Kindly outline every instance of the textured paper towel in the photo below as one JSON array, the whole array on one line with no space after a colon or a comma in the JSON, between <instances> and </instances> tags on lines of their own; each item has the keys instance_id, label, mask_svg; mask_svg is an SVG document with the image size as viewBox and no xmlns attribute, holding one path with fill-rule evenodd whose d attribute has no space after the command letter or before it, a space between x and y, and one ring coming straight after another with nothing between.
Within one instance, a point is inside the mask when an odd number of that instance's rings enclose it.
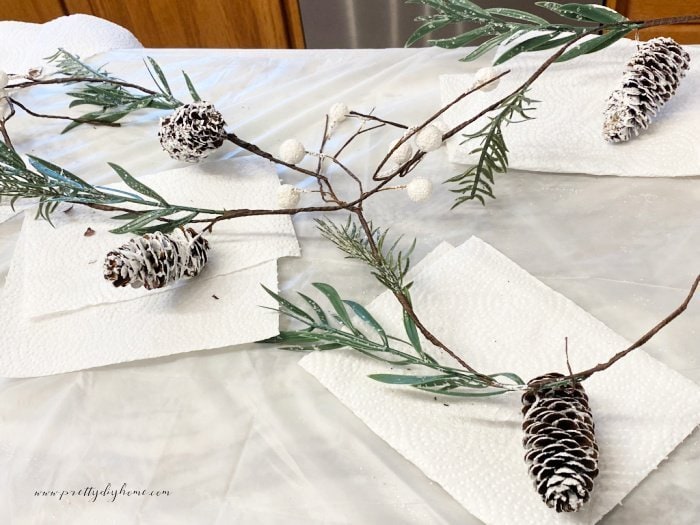
<instances>
[{"instance_id":1,"label":"textured paper towel","mask_svg":"<svg viewBox=\"0 0 700 525\"><path fill-rule=\"evenodd\" d=\"M674 449L700 422L700 387L638 350L607 371L586 381L596 425L600 449L600 472L591 501L577 514L558 514L546 507L533 488L522 457L519 396L513 393L481 401L460 400L377 383L367 378L367 374L388 371L382 364L347 351L310 353L300 363L380 436L442 486L469 511L489 525L594 524L610 510ZM629 344L625 340L569 300L544 285L487 244L474 237L418 273L411 293L421 318L442 340L478 369L488 372L514 371L527 380L540 373L552 371L566 372L563 345L567 335L573 369L582 369L604 360ZM370 304L369 309L391 334L402 334L401 314L388 292Z\"/></svg>"},{"instance_id":2,"label":"textured paper towel","mask_svg":"<svg viewBox=\"0 0 700 525\"><path fill-rule=\"evenodd\" d=\"M61 47L86 59L94 54L114 49L142 48L141 43L126 29L107 20L84 14L76 14L68 16L60 17L43 24L9 21L0 21L0 56L2 60L1 69L10 73L22 74L32 67L45 65L44 58L52 55Z\"/></svg>"},{"instance_id":3,"label":"textured paper towel","mask_svg":"<svg viewBox=\"0 0 700 525\"><path fill-rule=\"evenodd\" d=\"M19 239L0 301L0 324L3 328L0 377L28 377L54 374L116 363L251 342L274 336L278 333L278 317L259 306L276 306L275 302L265 293L260 283L273 290L277 290L277 261L271 260L235 273L206 280L193 279L189 286L121 303L86 308L77 312L52 316L36 321L23 317L16 305L20 303L25 290L21 269L32 248L26 236Z\"/></svg>"},{"instance_id":4,"label":"textured paper towel","mask_svg":"<svg viewBox=\"0 0 700 525\"><path fill-rule=\"evenodd\" d=\"M536 119L507 126L504 130L511 168L536 171L634 176L683 176L700 175L700 144L695 137L700 124L700 101L695 94L700 90L700 76L695 68L700 60L700 49L688 47L691 58L691 69L682 81L676 94L662 109L649 128L627 143L609 144L602 137L603 112L610 93L619 86L625 66L637 47L633 41L624 39L604 51L552 66L533 85L527 96L539 101L531 114ZM488 104L502 97L520 85L553 51L521 54L500 67L511 70L494 91L474 93L448 111L443 118L451 126L468 119ZM471 87L474 81L474 75L442 75L440 79L442 103L446 104ZM463 139L461 133L447 144L450 161L474 165L476 156L468 153L478 146L473 142L458 145ZM465 133L476 131L487 122L482 118L465 129Z\"/></svg>"},{"instance_id":5,"label":"textured paper towel","mask_svg":"<svg viewBox=\"0 0 700 525\"><path fill-rule=\"evenodd\" d=\"M31 317L76 310L87 306L121 302L165 292L177 286L188 286L191 280L185 279L163 289L149 291L142 288L115 288L104 279L102 264L107 253L135 236L131 234L117 236L108 232L121 224L105 213L76 205L69 213L55 213L52 226L47 221L35 220L33 214L26 214L22 235L32 247L31 256L25 259L21 268L25 284L23 303L24 314ZM278 176L268 161L252 157L204 163L142 177L141 181L153 188L170 203L213 209L254 208L269 209L277 207ZM285 256L299 255L299 246L289 216L246 217L220 222L207 237L210 243L209 262L197 279L202 280L234 272ZM89 226L96 232L87 238L84 233Z\"/></svg>"}]
</instances>

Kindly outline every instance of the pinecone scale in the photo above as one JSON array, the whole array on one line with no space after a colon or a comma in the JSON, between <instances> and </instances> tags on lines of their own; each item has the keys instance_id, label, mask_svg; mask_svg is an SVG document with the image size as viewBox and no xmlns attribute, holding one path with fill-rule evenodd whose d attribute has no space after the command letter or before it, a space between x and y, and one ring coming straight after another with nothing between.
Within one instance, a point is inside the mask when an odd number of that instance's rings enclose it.
<instances>
[{"instance_id":1,"label":"pinecone scale","mask_svg":"<svg viewBox=\"0 0 700 525\"><path fill-rule=\"evenodd\" d=\"M573 512L579 510L590 498L594 480L598 473L598 447L596 442L594 425L587 395L581 383L568 383L553 387L535 387L534 383L553 382L564 378L562 374L552 373L535 378L528 384L532 387L522 396L522 402L525 460L529 467L529 473L536 489L546 504L558 512Z\"/></svg>"}]
</instances>

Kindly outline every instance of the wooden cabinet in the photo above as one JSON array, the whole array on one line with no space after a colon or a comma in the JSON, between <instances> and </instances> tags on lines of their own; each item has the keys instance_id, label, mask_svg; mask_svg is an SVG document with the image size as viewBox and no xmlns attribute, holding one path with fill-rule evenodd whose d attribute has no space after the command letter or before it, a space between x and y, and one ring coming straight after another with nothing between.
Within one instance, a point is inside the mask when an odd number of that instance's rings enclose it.
<instances>
[{"instance_id":1,"label":"wooden cabinet","mask_svg":"<svg viewBox=\"0 0 700 525\"><path fill-rule=\"evenodd\" d=\"M700 3L696 2L673 0L607 0L607 5L633 20L641 20L689 15L700 15ZM668 36L673 38L681 44L700 44L700 23L694 24L669 25L645 29L639 32L640 39L645 40L659 36Z\"/></svg>"},{"instance_id":2,"label":"wooden cabinet","mask_svg":"<svg viewBox=\"0 0 700 525\"><path fill-rule=\"evenodd\" d=\"M33 22L44 22L61 15L80 13L94 15L111 21L128 29L147 47L198 48L304 48L304 41L298 0L77 0L0 0L0 13L3 19Z\"/></svg>"}]
</instances>

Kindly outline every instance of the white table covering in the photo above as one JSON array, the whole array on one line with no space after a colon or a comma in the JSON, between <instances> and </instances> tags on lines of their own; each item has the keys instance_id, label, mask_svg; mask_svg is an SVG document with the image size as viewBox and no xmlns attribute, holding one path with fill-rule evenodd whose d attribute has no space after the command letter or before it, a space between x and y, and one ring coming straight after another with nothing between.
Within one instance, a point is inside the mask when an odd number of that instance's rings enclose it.
<instances>
[{"instance_id":1,"label":"white table covering","mask_svg":"<svg viewBox=\"0 0 700 525\"><path fill-rule=\"evenodd\" d=\"M299 354L252 346L215 350L36 379L0 381L0 521L4 523L286 524L480 523L372 432L298 365ZM497 177L497 201L447 211L453 195L439 182L458 171L442 150L425 161L417 172L437 183L434 197L422 206L411 203L402 192L388 192L367 203L367 214L377 223L420 239L414 257L420 259L444 239L456 245L476 234L553 288L565 294L626 338L635 339L677 306L700 267L700 182L699 178L646 179L517 172ZM409 124L417 123L440 107L438 75L472 71L486 63L466 64L457 61L462 51L422 50L328 51L147 50L163 67L177 92L188 98L178 71L187 70L204 98L215 102L237 134L273 152L284 139L294 136L314 148L320 138L323 113L337 100L364 112L376 106L378 115ZM95 182L113 181L107 161L119 163L136 175L178 166L161 151L156 136L158 112L146 112L131 117L121 129L80 129L59 137L63 123L15 116L9 128L18 150L42 156ZM700 518L700 432L696 432L601 522L607 524L657 523L661 515L678 524L695 524ZM309 292L314 281L332 282L345 296L367 304L382 290L362 265L347 260L315 231L311 216L294 218L304 256L281 262L280 288ZM697 302L645 349L693 381L700 383L700 356L697 347L700 306ZM388 131L363 136L346 160L360 172L369 171L396 133ZM141 50L108 52L93 59L122 77L146 83ZM104 489L109 482L114 490L169 490L170 496L97 496L36 496L34 491ZM65 111L68 99L49 87L21 95L24 103L48 113ZM6 274L21 221L14 219L0 225L0 273ZM228 145L211 158L243 154ZM282 173L287 182L311 185L298 176ZM354 124L345 123L340 131L352 131Z\"/></svg>"}]
</instances>

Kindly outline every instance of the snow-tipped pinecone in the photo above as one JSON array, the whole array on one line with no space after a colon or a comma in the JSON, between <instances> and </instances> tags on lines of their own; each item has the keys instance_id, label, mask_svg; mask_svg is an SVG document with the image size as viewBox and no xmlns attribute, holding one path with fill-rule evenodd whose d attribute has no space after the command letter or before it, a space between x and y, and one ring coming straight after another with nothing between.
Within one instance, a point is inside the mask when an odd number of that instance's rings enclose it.
<instances>
[{"instance_id":1,"label":"snow-tipped pinecone","mask_svg":"<svg viewBox=\"0 0 700 525\"><path fill-rule=\"evenodd\" d=\"M642 43L628 64L623 77L622 86L614 91L609 98L604 115L603 133L606 140L613 143L627 141L637 135L642 129L646 129L663 104L671 98L688 69L690 60L689 54L673 39L665 37L658 37Z\"/></svg>"},{"instance_id":2,"label":"snow-tipped pinecone","mask_svg":"<svg viewBox=\"0 0 700 525\"><path fill-rule=\"evenodd\" d=\"M217 149L222 145L226 136L225 126L226 124L221 113L209 102L200 101L183 105L175 110L173 114L168 117L161 119L158 135L163 148L174 159L187 162L196 162L208 155L210 151Z\"/></svg>"},{"instance_id":3,"label":"snow-tipped pinecone","mask_svg":"<svg viewBox=\"0 0 700 525\"><path fill-rule=\"evenodd\" d=\"M110 251L107 255L104 264L104 277L116 287L130 285L135 288L142 286L149 290L161 288L183 277L193 277L199 274L207 262L209 245L207 240L192 229L188 229L167 235L160 232L148 233L133 239L115 250Z\"/></svg>"},{"instance_id":4,"label":"snow-tipped pinecone","mask_svg":"<svg viewBox=\"0 0 700 525\"><path fill-rule=\"evenodd\" d=\"M552 387L531 388L523 394L522 401L525 459L529 466L529 473L536 489L546 504L558 512L573 512L578 510L589 500L594 478L598 475L598 448L595 437L594 426L587 396L581 382ZM556 372L532 379L528 385L542 381L553 382L566 377Z\"/></svg>"}]
</instances>

